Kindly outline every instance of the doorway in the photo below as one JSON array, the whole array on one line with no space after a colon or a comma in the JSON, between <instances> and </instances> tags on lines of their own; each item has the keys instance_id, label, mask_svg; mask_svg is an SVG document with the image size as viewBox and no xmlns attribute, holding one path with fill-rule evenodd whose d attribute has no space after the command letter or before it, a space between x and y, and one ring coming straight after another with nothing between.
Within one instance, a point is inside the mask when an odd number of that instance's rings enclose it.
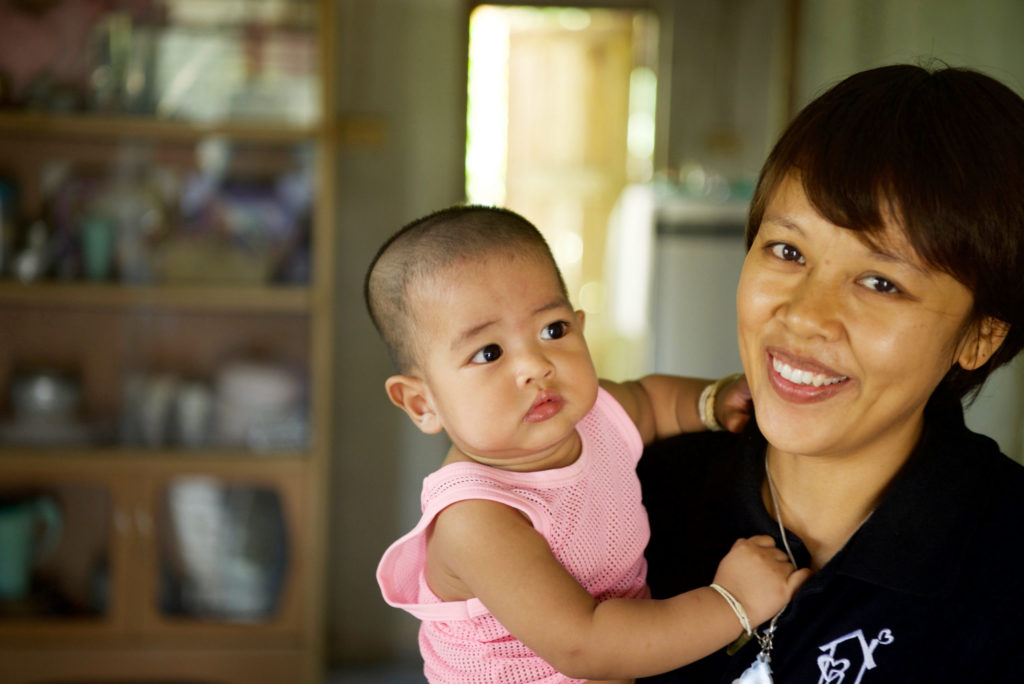
<instances>
[{"instance_id":1,"label":"doorway","mask_svg":"<svg viewBox=\"0 0 1024 684\"><path fill-rule=\"evenodd\" d=\"M653 174L659 26L657 16L650 10L480 5L470 15L467 124L466 197L472 203L507 206L535 223L550 243L574 304L587 313L586 335L599 375L614 378L615 335L605 315L608 296L606 240L612 211L627 185L649 182Z\"/></svg>"}]
</instances>

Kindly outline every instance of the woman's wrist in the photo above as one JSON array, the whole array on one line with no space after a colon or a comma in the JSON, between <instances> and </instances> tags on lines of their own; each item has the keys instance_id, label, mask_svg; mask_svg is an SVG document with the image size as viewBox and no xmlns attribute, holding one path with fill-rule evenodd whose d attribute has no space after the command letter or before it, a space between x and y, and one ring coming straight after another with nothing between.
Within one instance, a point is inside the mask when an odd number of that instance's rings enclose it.
<instances>
[{"instance_id":1,"label":"woman's wrist","mask_svg":"<svg viewBox=\"0 0 1024 684\"><path fill-rule=\"evenodd\" d=\"M723 387L742 375L742 373L734 373L723 377L710 384L703 389L698 399L698 412L700 420L704 427L710 431L723 431L725 429L718 420L715 414L715 402L718 394Z\"/></svg>"}]
</instances>

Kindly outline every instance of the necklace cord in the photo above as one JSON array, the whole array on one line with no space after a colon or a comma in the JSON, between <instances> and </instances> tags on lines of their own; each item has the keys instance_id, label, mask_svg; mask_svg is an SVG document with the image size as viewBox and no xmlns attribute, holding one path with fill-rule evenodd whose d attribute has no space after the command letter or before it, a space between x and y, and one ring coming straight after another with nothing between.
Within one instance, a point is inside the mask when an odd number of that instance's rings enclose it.
<instances>
[{"instance_id":1,"label":"necklace cord","mask_svg":"<svg viewBox=\"0 0 1024 684\"><path fill-rule=\"evenodd\" d=\"M772 503L782 542L788 557L795 570L799 568L788 542L787 536L781 518L780 508L778 502L778 498L770 472L766 454L765 463L765 470L769 493Z\"/></svg>"},{"instance_id":2,"label":"necklace cord","mask_svg":"<svg viewBox=\"0 0 1024 684\"><path fill-rule=\"evenodd\" d=\"M737 681L747 681L747 675L753 672L755 677L764 676L763 672L759 675L754 670L762 664L766 669L771 660L771 654L773 646L773 638L778 620L786 609L785 604L772 618L767 627L762 631L754 630L753 634L756 638L760 647L760 651L753 665ZM789 559L795 570L799 568L788 542L787 535L782 520L778 497L771 475L768 462L768 456L766 451L765 456L765 473L770 497L783 546ZM731 655L740 649L745 643L747 639L740 638L729 647L728 651ZM858 526L854 533L861 528L873 513L873 508ZM770 683L770 669L767 674ZM760 677L757 681L763 681Z\"/></svg>"},{"instance_id":3,"label":"necklace cord","mask_svg":"<svg viewBox=\"0 0 1024 684\"><path fill-rule=\"evenodd\" d=\"M766 452L765 459L765 471L770 497L778 526L782 543L795 571L799 568L788 542L786 532L782 521L778 498L770 472ZM783 614L786 608L785 604L772 618L767 628L761 632L753 631L760 647L759 657L766 664L770 662L773 643L773 637L779 617Z\"/></svg>"}]
</instances>

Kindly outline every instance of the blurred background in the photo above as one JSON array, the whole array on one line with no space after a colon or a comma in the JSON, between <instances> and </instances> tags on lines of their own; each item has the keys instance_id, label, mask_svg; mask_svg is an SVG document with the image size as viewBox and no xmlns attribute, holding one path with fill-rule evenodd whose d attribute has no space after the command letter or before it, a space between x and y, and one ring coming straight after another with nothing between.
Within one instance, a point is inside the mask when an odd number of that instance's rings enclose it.
<instances>
[{"instance_id":1,"label":"blurred background","mask_svg":"<svg viewBox=\"0 0 1024 684\"><path fill-rule=\"evenodd\" d=\"M477 3L464 0L0 0L0 614L0 681L216 682L417 681L416 621L383 603L373 575L379 555L418 518L419 485L448 447L442 438L425 438L386 400L382 381L393 371L364 311L361 289L366 267L381 242L408 220L462 201L507 205L539 225L553 247L576 305L588 312L587 336L601 375L619 379L655 370L713 377L736 370L734 292L743 253L742 228L756 173L776 136L799 107L846 74L890 62L942 63L976 67L1024 93L1024 5L1014 0L967 4L956 0L624 0L557 3ZM995 437L1008 455L1024 460L1024 366L1020 362L995 376L968 415L972 426Z\"/></svg>"}]
</instances>

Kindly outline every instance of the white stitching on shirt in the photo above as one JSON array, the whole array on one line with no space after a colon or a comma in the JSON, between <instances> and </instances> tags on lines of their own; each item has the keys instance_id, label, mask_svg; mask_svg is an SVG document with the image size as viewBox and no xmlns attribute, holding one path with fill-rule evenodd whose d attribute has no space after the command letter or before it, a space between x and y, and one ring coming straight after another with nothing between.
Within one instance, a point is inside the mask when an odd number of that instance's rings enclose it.
<instances>
[{"instance_id":1,"label":"white stitching on shirt","mask_svg":"<svg viewBox=\"0 0 1024 684\"><path fill-rule=\"evenodd\" d=\"M839 646L845 642L856 639L860 646L861 664L853 684L861 684L866 671L875 669L877 665L873 656L878 645L890 645L895 640L891 630L887 629L882 629L876 638L868 642L862 630L858 629L818 648L824 653L818 657L817 662L820 673L818 684L843 684L852 664L849 657L837 657ZM844 652L844 656L849 655Z\"/></svg>"}]
</instances>

